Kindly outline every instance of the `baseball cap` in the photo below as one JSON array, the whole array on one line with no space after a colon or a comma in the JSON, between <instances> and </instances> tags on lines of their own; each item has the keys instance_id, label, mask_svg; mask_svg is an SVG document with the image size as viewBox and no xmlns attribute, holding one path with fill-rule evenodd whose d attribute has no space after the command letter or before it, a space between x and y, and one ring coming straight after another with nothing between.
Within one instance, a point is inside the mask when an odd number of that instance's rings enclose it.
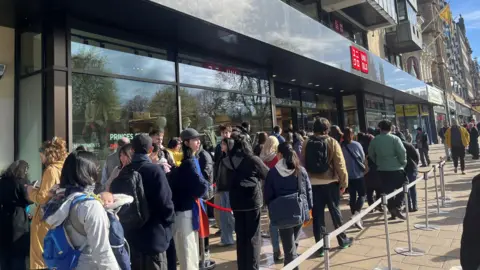
<instances>
[{"instance_id":1,"label":"baseball cap","mask_svg":"<svg viewBox=\"0 0 480 270\"><path fill-rule=\"evenodd\" d=\"M151 137L145 134L139 134L134 137L132 141L132 147L135 153L142 154L148 154L149 150L152 148L152 141Z\"/></svg>"},{"instance_id":2,"label":"baseball cap","mask_svg":"<svg viewBox=\"0 0 480 270\"><path fill-rule=\"evenodd\" d=\"M192 139L201 137L201 136L195 129L191 128L188 128L182 131L180 136L182 140L183 141Z\"/></svg>"}]
</instances>

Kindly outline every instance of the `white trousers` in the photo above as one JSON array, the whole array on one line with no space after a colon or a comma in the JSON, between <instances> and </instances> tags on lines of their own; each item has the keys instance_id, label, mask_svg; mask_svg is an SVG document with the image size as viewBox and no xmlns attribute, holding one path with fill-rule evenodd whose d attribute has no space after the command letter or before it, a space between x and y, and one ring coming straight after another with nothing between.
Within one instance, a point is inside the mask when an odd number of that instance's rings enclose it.
<instances>
[{"instance_id":1,"label":"white trousers","mask_svg":"<svg viewBox=\"0 0 480 270\"><path fill-rule=\"evenodd\" d=\"M180 270L195 270L199 269L199 251L198 232L193 230L192 217L192 211L176 212L174 227L174 238L177 258L178 258L180 266Z\"/></svg>"}]
</instances>

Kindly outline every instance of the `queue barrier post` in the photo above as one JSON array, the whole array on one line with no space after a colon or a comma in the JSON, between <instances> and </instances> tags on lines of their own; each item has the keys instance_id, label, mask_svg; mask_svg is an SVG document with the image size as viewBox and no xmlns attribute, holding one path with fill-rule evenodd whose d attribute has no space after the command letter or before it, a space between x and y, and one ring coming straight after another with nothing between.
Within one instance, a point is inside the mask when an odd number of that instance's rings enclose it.
<instances>
[{"instance_id":1,"label":"queue barrier post","mask_svg":"<svg viewBox=\"0 0 480 270\"><path fill-rule=\"evenodd\" d=\"M408 206L409 200L408 195L409 197L409 188L407 183L406 182L403 186L404 197L405 211L406 217L407 233L408 243L408 247L400 247L395 249L395 251L399 254L406 256L422 256L426 253L424 251L419 249L415 248L412 247L411 233L410 227L409 212Z\"/></svg>"},{"instance_id":2,"label":"queue barrier post","mask_svg":"<svg viewBox=\"0 0 480 270\"><path fill-rule=\"evenodd\" d=\"M329 252L330 250L330 236L329 234L325 234L324 237L324 268L325 270L329 270L330 268Z\"/></svg>"},{"instance_id":3,"label":"queue barrier post","mask_svg":"<svg viewBox=\"0 0 480 270\"><path fill-rule=\"evenodd\" d=\"M450 198L446 196L445 181L445 172L444 168L445 164L445 162L442 158L442 160L440 163L440 172L441 190L441 197L442 207L445 207L446 202L451 200Z\"/></svg>"},{"instance_id":4,"label":"queue barrier post","mask_svg":"<svg viewBox=\"0 0 480 270\"><path fill-rule=\"evenodd\" d=\"M440 169L442 165L442 160L439 164L434 166L433 165L434 175L435 190L436 196L436 200L437 214L444 214L448 213L441 210L440 209L440 202L441 198L440 198L438 190L437 177L437 166L440 174L440 189L442 189L442 186L441 173Z\"/></svg>"},{"instance_id":5,"label":"queue barrier post","mask_svg":"<svg viewBox=\"0 0 480 270\"><path fill-rule=\"evenodd\" d=\"M428 178L428 172L424 172L425 192L425 199L424 197L425 205L425 224L415 224L414 227L420 230L431 231L435 230L439 230L439 227L434 225L430 225L429 223L428 210L428 182L427 184Z\"/></svg>"},{"instance_id":6,"label":"queue barrier post","mask_svg":"<svg viewBox=\"0 0 480 270\"><path fill-rule=\"evenodd\" d=\"M385 194L383 194L382 197L382 205L384 217L384 221L386 240L387 257L388 263L388 269L391 270L392 268L391 252L390 247L389 229L388 226L388 213L387 202L387 198Z\"/></svg>"}]
</instances>

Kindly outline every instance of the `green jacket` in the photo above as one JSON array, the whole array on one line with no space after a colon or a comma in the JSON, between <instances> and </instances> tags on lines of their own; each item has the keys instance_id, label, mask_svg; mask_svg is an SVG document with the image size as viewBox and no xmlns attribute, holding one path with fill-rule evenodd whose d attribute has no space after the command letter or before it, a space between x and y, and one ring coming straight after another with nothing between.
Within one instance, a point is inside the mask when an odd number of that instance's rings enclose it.
<instances>
[{"instance_id":1,"label":"green jacket","mask_svg":"<svg viewBox=\"0 0 480 270\"><path fill-rule=\"evenodd\" d=\"M380 134L374 138L370 144L368 152L369 157L377 166L377 171L396 171L403 170L407 163L406 154L406 150L403 145L402 141L397 136L390 134Z\"/></svg>"}]
</instances>

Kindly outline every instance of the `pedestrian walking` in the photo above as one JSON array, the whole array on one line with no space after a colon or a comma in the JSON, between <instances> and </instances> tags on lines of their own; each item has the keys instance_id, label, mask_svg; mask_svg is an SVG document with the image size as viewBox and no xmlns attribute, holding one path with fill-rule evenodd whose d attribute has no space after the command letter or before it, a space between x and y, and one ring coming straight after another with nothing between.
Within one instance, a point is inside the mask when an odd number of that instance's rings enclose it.
<instances>
[{"instance_id":1,"label":"pedestrian walking","mask_svg":"<svg viewBox=\"0 0 480 270\"><path fill-rule=\"evenodd\" d=\"M235 219L235 228L237 239L237 269L242 270L255 270L260 268L260 254L261 248L260 227L261 209L263 201L261 182L265 180L268 172L268 167L263 163L261 159L253 155L253 152L250 144L244 135L235 132L231 135L234 142L232 150L228 154L229 161L225 162L228 169L228 173L230 181L229 186L229 193L231 206Z\"/></svg>"},{"instance_id":2,"label":"pedestrian walking","mask_svg":"<svg viewBox=\"0 0 480 270\"><path fill-rule=\"evenodd\" d=\"M303 147L303 154L305 162L305 168L309 176L312 185L313 201L313 207L312 211L313 219L313 230L316 243L321 240L326 232L325 221L325 206L328 206L332 219L334 227L337 228L343 225L341 212L339 207L340 197L348 186L348 175L343 154L340 145L337 140L329 136L330 126L330 122L324 118L319 118L314 121L313 127L314 135L309 137L304 143ZM348 237L343 231L336 237L341 248L348 248L353 243L353 239ZM322 247L318 252L319 256L323 256L324 252Z\"/></svg>"},{"instance_id":3,"label":"pedestrian walking","mask_svg":"<svg viewBox=\"0 0 480 270\"><path fill-rule=\"evenodd\" d=\"M51 140L44 142L39 150L42 163L46 166L39 184L31 185L27 186L28 199L37 205L31 224L30 231L30 269L46 269L47 267L43 259L43 242L49 227L42 219L43 215L41 208L50 200L51 196L50 191L54 186L59 184L61 172L67 153L66 142L62 138L55 137Z\"/></svg>"},{"instance_id":4,"label":"pedestrian walking","mask_svg":"<svg viewBox=\"0 0 480 270\"><path fill-rule=\"evenodd\" d=\"M428 136L422 129L421 127L417 127L416 145L420 155L420 159L422 164L422 167L426 167L430 165L429 151L429 147Z\"/></svg>"},{"instance_id":5,"label":"pedestrian walking","mask_svg":"<svg viewBox=\"0 0 480 270\"><path fill-rule=\"evenodd\" d=\"M475 160L479 159L479 141L478 143L479 132L476 126L472 124L470 124L470 128L469 133L470 137L469 148L469 152L472 156L472 159Z\"/></svg>"},{"instance_id":6,"label":"pedestrian walking","mask_svg":"<svg viewBox=\"0 0 480 270\"><path fill-rule=\"evenodd\" d=\"M352 218L358 215L363 207L366 195L366 189L364 175L366 169L365 162L365 154L361 144L353 140L354 135L353 130L348 127L344 129L344 140L341 145L346 164L348 175L348 191L350 196L349 202ZM358 229L363 230L363 222L360 220L354 224Z\"/></svg>"},{"instance_id":7,"label":"pedestrian walking","mask_svg":"<svg viewBox=\"0 0 480 270\"><path fill-rule=\"evenodd\" d=\"M439 130L438 134L441 139L444 146L445 153L445 157L449 162L451 159L451 155L449 147L447 143L446 142L445 134L446 132L449 128L448 122L446 120L443 124L443 127Z\"/></svg>"},{"instance_id":8,"label":"pedestrian walking","mask_svg":"<svg viewBox=\"0 0 480 270\"><path fill-rule=\"evenodd\" d=\"M0 269L11 270L27 270L27 258L29 254L30 241L29 236L30 227L28 215L26 209L29 203L25 190L25 186L29 184L28 177L28 172L29 166L27 162L23 160L19 160L12 163L0 176Z\"/></svg>"},{"instance_id":9,"label":"pedestrian walking","mask_svg":"<svg viewBox=\"0 0 480 270\"><path fill-rule=\"evenodd\" d=\"M265 181L264 196L266 204L269 206L271 217L277 217L284 222L288 221L288 225L279 229L280 236L282 240L283 248L285 256L284 265L286 265L292 261L297 257L298 235L304 222L309 218L309 210L313 208L313 201L312 197L311 184L306 171L300 164L300 161L293 149L291 143L281 143L278 148L279 161L274 168L270 170ZM297 217L293 214L300 214L300 218ZM295 210L300 208L300 213Z\"/></svg>"},{"instance_id":10,"label":"pedestrian walking","mask_svg":"<svg viewBox=\"0 0 480 270\"><path fill-rule=\"evenodd\" d=\"M452 125L445 133L445 139L448 146L451 150L452 157L454 165L454 172L457 173L458 171L458 163L460 159L460 165L462 174L465 174L465 149L468 145L470 141L470 136L468 131L463 127L458 125L458 122L454 119L452 119Z\"/></svg>"},{"instance_id":11,"label":"pedestrian walking","mask_svg":"<svg viewBox=\"0 0 480 270\"><path fill-rule=\"evenodd\" d=\"M173 200L175 208L175 213L174 238L177 256L179 261L181 270L190 270L199 269L199 232L203 234L205 220L201 217L199 197L200 199L207 193L209 186L208 181L204 178L200 168L200 164L194 153L200 150L200 134L194 129L188 128L181 132L183 156L182 163L178 169L177 174L171 182L173 193ZM206 222L208 223L208 217Z\"/></svg>"},{"instance_id":12,"label":"pedestrian walking","mask_svg":"<svg viewBox=\"0 0 480 270\"><path fill-rule=\"evenodd\" d=\"M378 175L382 184L382 191L386 194L390 193L399 188L407 181L407 178L404 169L407 164L406 151L400 139L396 136L391 134L392 124L389 120L382 120L378 125L380 132L370 144L368 153L372 160L377 166ZM393 218L399 218L405 220L405 216L399 211L403 201L403 196L398 195L388 201L388 208Z\"/></svg>"}]
</instances>

